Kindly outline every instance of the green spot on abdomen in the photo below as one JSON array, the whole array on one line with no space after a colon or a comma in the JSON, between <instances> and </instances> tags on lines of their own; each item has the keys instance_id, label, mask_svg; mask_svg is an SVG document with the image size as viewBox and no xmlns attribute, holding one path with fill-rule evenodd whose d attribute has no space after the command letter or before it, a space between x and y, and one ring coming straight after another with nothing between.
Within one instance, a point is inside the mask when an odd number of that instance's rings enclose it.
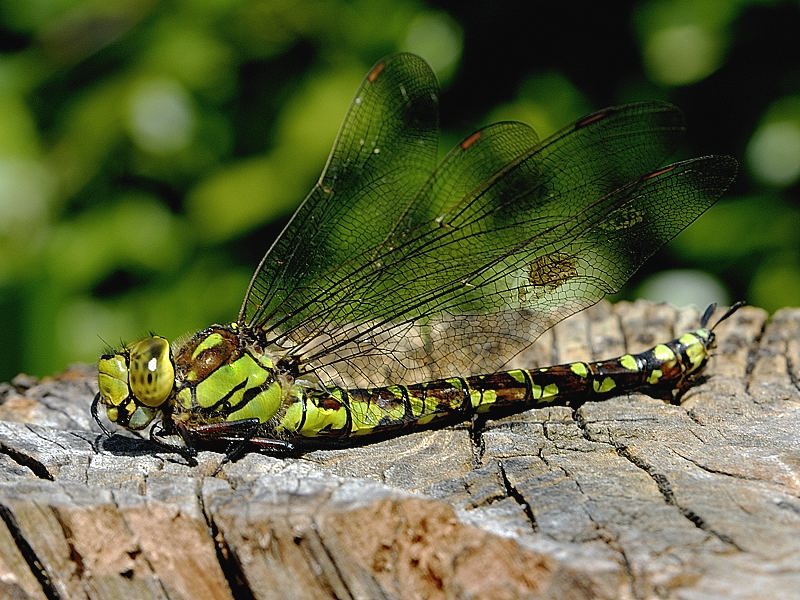
<instances>
[{"instance_id":1,"label":"green spot on abdomen","mask_svg":"<svg viewBox=\"0 0 800 600\"><path fill-rule=\"evenodd\" d=\"M559 390L557 384L553 383L544 386L543 394L542 398L547 400L551 400L558 396Z\"/></svg>"},{"instance_id":2,"label":"green spot on abdomen","mask_svg":"<svg viewBox=\"0 0 800 600\"><path fill-rule=\"evenodd\" d=\"M470 390L470 398L473 409L480 409L484 410L497 401L497 392L492 389L487 389L482 391L476 390Z\"/></svg>"},{"instance_id":3,"label":"green spot on abdomen","mask_svg":"<svg viewBox=\"0 0 800 600\"><path fill-rule=\"evenodd\" d=\"M675 360L675 354L667 345L663 344L659 344L654 347L654 355L658 361L665 362Z\"/></svg>"},{"instance_id":4,"label":"green spot on abdomen","mask_svg":"<svg viewBox=\"0 0 800 600\"><path fill-rule=\"evenodd\" d=\"M447 383L453 387L459 390L463 390L463 383L461 379L459 378L448 378L450 379L446 379Z\"/></svg>"},{"instance_id":5,"label":"green spot on abdomen","mask_svg":"<svg viewBox=\"0 0 800 600\"><path fill-rule=\"evenodd\" d=\"M436 414L432 413L431 414L427 414L417 419L417 424L421 426L426 425L434 420L437 416Z\"/></svg>"},{"instance_id":6,"label":"green spot on abdomen","mask_svg":"<svg viewBox=\"0 0 800 600\"><path fill-rule=\"evenodd\" d=\"M525 376L521 370L512 370L508 371L508 375L514 379L517 383L524 384L526 380Z\"/></svg>"},{"instance_id":7,"label":"green spot on abdomen","mask_svg":"<svg viewBox=\"0 0 800 600\"><path fill-rule=\"evenodd\" d=\"M594 381L593 386L594 392L599 393L605 393L610 391L614 389L616 385L615 381L610 377L606 377L601 381Z\"/></svg>"},{"instance_id":8,"label":"green spot on abdomen","mask_svg":"<svg viewBox=\"0 0 800 600\"><path fill-rule=\"evenodd\" d=\"M421 397L413 394L409 394L409 402L411 409L411 413L413 417L422 417L425 415L430 415L436 412L439 403L435 397L427 397L424 399Z\"/></svg>"},{"instance_id":9,"label":"green spot on abdomen","mask_svg":"<svg viewBox=\"0 0 800 600\"><path fill-rule=\"evenodd\" d=\"M635 358L630 354L624 354L619 360L620 365L624 368L631 371L638 371L639 367Z\"/></svg>"},{"instance_id":10,"label":"green spot on abdomen","mask_svg":"<svg viewBox=\"0 0 800 600\"><path fill-rule=\"evenodd\" d=\"M471 404L474 410L481 404L482 396L481 392L477 390L471 389L469 393Z\"/></svg>"},{"instance_id":11,"label":"green spot on abdomen","mask_svg":"<svg viewBox=\"0 0 800 600\"><path fill-rule=\"evenodd\" d=\"M543 387L539 385L533 384L531 390L533 398L543 403L551 402L557 399L559 392L557 384L551 383Z\"/></svg>"},{"instance_id":12,"label":"green spot on abdomen","mask_svg":"<svg viewBox=\"0 0 800 600\"><path fill-rule=\"evenodd\" d=\"M385 409L374 403L351 399L352 429L351 433L354 435L363 435L371 433L377 429L403 423L405 414L405 410L400 402L390 408ZM344 415L344 407L340 410Z\"/></svg>"},{"instance_id":13,"label":"green spot on abdomen","mask_svg":"<svg viewBox=\"0 0 800 600\"><path fill-rule=\"evenodd\" d=\"M387 392L393 395L395 399L402 401L404 396L404 390L401 386L393 385L394 386L389 386L385 388Z\"/></svg>"},{"instance_id":14,"label":"green spot on abdomen","mask_svg":"<svg viewBox=\"0 0 800 600\"><path fill-rule=\"evenodd\" d=\"M587 377L588 373L588 368L586 364L582 362L577 362L570 365L570 370L578 376L582 378Z\"/></svg>"}]
</instances>

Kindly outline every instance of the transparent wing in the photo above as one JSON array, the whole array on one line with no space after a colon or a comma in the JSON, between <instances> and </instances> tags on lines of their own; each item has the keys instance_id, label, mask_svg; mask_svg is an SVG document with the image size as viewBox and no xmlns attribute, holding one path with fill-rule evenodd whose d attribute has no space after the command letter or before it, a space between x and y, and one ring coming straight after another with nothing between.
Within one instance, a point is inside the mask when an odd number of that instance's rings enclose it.
<instances>
[{"instance_id":1,"label":"transparent wing","mask_svg":"<svg viewBox=\"0 0 800 600\"><path fill-rule=\"evenodd\" d=\"M426 181L420 181L423 167L415 152L392 151L392 145L428 147L427 129L413 128L399 132L401 119L394 120L379 146L397 157L388 163L363 161L343 178L329 177L333 165L344 162L354 139L361 139L352 116L357 102L346 120L320 185L314 190L257 272L244 311L265 336L265 343L280 346L297 360L301 370L337 384L376 384L498 369L555 323L617 290L648 257L709 207L728 186L737 167L728 157L706 157L658 168L678 142L684 126L679 110L665 103L644 103L611 108L588 116L540 143L530 128L518 123L498 123L475 133L453 149ZM369 74L358 96L386 74L393 74L391 90L414 88L419 69L393 69L389 58L374 81ZM390 93L372 97L395 107L376 112L398 114L398 96ZM273 265L268 282L261 274L265 266ZM400 66L411 59L401 54Z\"/></svg>"},{"instance_id":2,"label":"transparent wing","mask_svg":"<svg viewBox=\"0 0 800 600\"><path fill-rule=\"evenodd\" d=\"M403 214L435 167L438 147L438 83L429 66L418 56L403 53L388 57L378 62L365 77L347 113L320 179L261 262L252 279L238 318L252 327L267 322L279 325L289 314L315 310L310 302L319 286L335 285L335 281L325 280L338 266L362 254L396 227Z\"/></svg>"}]
</instances>

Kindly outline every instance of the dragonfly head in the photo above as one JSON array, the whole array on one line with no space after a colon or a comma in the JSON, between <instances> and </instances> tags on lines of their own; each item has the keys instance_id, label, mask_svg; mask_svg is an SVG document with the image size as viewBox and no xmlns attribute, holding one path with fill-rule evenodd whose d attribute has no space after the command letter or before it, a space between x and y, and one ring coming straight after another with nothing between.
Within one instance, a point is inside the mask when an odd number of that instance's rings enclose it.
<instances>
[{"instance_id":1,"label":"dragonfly head","mask_svg":"<svg viewBox=\"0 0 800 600\"><path fill-rule=\"evenodd\" d=\"M94 400L92 407L92 413L95 419L108 434L97 417L97 408L99 403L105 407L108 419L112 422L132 430L144 429L155 418L173 390L175 379L175 369L169 343L165 338L157 336L145 338L125 347L115 353L102 355L98 362L98 375L99 391Z\"/></svg>"}]
</instances>

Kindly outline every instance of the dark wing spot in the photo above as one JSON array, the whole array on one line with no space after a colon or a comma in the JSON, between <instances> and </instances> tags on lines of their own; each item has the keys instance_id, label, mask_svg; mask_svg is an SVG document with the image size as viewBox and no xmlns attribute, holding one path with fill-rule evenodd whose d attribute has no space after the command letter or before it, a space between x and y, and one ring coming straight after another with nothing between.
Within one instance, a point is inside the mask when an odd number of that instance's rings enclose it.
<instances>
[{"instance_id":1,"label":"dark wing spot","mask_svg":"<svg viewBox=\"0 0 800 600\"><path fill-rule=\"evenodd\" d=\"M568 254L558 252L554 252L540 257L530 264L528 270L528 280L530 285L538 287L542 287L547 291L551 291L563 284L568 280L578 275L577 268L577 258Z\"/></svg>"},{"instance_id":2,"label":"dark wing spot","mask_svg":"<svg viewBox=\"0 0 800 600\"><path fill-rule=\"evenodd\" d=\"M626 205L615 210L604 219L598 226L599 229L612 232L621 230L630 229L644 221L645 215L643 211L635 206L631 205Z\"/></svg>"}]
</instances>

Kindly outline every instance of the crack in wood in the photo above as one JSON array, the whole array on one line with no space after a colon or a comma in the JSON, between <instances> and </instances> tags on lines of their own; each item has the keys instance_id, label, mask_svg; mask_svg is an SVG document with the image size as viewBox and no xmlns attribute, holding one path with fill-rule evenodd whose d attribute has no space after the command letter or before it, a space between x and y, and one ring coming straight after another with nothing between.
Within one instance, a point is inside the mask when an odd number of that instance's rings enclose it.
<instances>
[{"instance_id":1,"label":"crack in wood","mask_svg":"<svg viewBox=\"0 0 800 600\"><path fill-rule=\"evenodd\" d=\"M653 480L667 504L673 506L688 520L698 528L714 537L723 543L732 547L741 552L745 552L731 537L713 528L699 515L691 509L680 504L672 491L671 483L666 475L656 471L654 467L646 463L640 458L631 453L627 447L619 447L618 454L643 471Z\"/></svg>"},{"instance_id":2,"label":"crack in wood","mask_svg":"<svg viewBox=\"0 0 800 600\"><path fill-rule=\"evenodd\" d=\"M117 500L116 495L112 490L112 500L116 511L119 515L122 523L130 539L136 540L136 546L135 550L126 553L134 564L139 561L143 562L149 572L153 575L153 579L161 592L166 599L171 597L167 589L166 583L162 578L158 576L159 571L147 555L144 548L138 540L138 536L134 534L134 529L131 527L127 517L127 512L120 504ZM133 579L136 575L135 570L128 570L133 572L129 573L126 571L121 573L122 576Z\"/></svg>"},{"instance_id":3,"label":"crack in wood","mask_svg":"<svg viewBox=\"0 0 800 600\"><path fill-rule=\"evenodd\" d=\"M507 496L514 500L522 509L528 520L534 533L539 531L535 515L529 503L525 500L524 496L511 482L505 469L502 461L498 461L499 472L501 476L504 488Z\"/></svg>"},{"instance_id":4,"label":"crack in wood","mask_svg":"<svg viewBox=\"0 0 800 600\"><path fill-rule=\"evenodd\" d=\"M790 381L794 387L800 391L800 370L796 370L796 368L793 362L791 354L788 347L788 343L787 342L786 360L787 370L787 374Z\"/></svg>"},{"instance_id":5,"label":"crack in wood","mask_svg":"<svg viewBox=\"0 0 800 600\"><path fill-rule=\"evenodd\" d=\"M796 342L798 335L798 329L800 329L800 322L794 322L790 320L791 326L790 333L785 340L784 353L786 357L787 376L795 389L800 390L800 365L796 365L793 359L793 353L792 342Z\"/></svg>"},{"instance_id":6,"label":"crack in wood","mask_svg":"<svg viewBox=\"0 0 800 600\"><path fill-rule=\"evenodd\" d=\"M760 352L768 324L772 322L772 318L768 318L763 321L760 329L758 333L749 344L747 349L745 361L744 388L745 393L750 395L750 389L753 382L752 379L755 372L755 368L758 361L758 356ZM738 325L741 317L734 322Z\"/></svg>"},{"instance_id":7,"label":"crack in wood","mask_svg":"<svg viewBox=\"0 0 800 600\"><path fill-rule=\"evenodd\" d=\"M12 448L1 442L0 443L0 454L6 455L19 465L30 470L37 478L54 482L54 478L45 465L31 456L19 450Z\"/></svg>"},{"instance_id":8,"label":"crack in wood","mask_svg":"<svg viewBox=\"0 0 800 600\"><path fill-rule=\"evenodd\" d=\"M38 429L38 427L33 427L29 424L25 426L29 432L44 442L48 444L52 444L65 451L69 451L69 449L64 445L58 442L59 441L52 438L44 436Z\"/></svg>"},{"instance_id":9,"label":"crack in wood","mask_svg":"<svg viewBox=\"0 0 800 600\"><path fill-rule=\"evenodd\" d=\"M611 440L603 440L592 437L588 429L589 423L584 416L579 407L571 411L572 420L576 425L580 434L584 440L593 443L599 443L611 446L613 448L617 449L619 445Z\"/></svg>"},{"instance_id":10,"label":"crack in wood","mask_svg":"<svg viewBox=\"0 0 800 600\"><path fill-rule=\"evenodd\" d=\"M230 547L223 533L217 525L212 515L207 511L201 490L197 490L196 496L200 509L209 530L209 535L213 544L220 569L231 591L233 598L245 600L250 600L255 598L244 570L234 549Z\"/></svg>"},{"instance_id":11,"label":"crack in wood","mask_svg":"<svg viewBox=\"0 0 800 600\"><path fill-rule=\"evenodd\" d=\"M469 424L469 430L473 460L473 468L478 468L481 466L486 450L485 440L483 436L486 422L486 417L482 415L474 415Z\"/></svg>"},{"instance_id":12,"label":"crack in wood","mask_svg":"<svg viewBox=\"0 0 800 600\"><path fill-rule=\"evenodd\" d=\"M693 409L688 409L685 413L688 418L694 423L701 427L706 427L705 423L699 418ZM704 440L700 439L698 435L694 432L692 432L696 439L704 443Z\"/></svg>"},{"instance_id":13,"label":"crack in wood","mask_svg":"<svg viewBox=\"0 0 800 600\"><path fill-rule=\"evenodd\" d=\"M53 583L51 577L19 526L10 507L0 503L0 519L2 519L11 535L20 554L27 564L29 569L41 587L43 593L48 600L60 600L61 597Z\"/></svg>"},{"instance_id":14,"label":"crack in wood","mask_svg":"<svg viewBox=\"0 0 800 600\"><path fill-rule=\"evenodd\" d=\"M330 550L325 542L325 536L321 534L317 523L312 520L310 529L313 531L318 542L318 545L324 554L327 560L332 567L339 584L343 587L348 596L343 596L335 591L335 586L330 585L330 589L332 596L339 598L352 598L356 597L352 592L336 558L336 555ZM334 582L328 582L331 584Z\"/></svg>"},{"instance_id":15,"label":"crack in wood","mask_svg":"<svg viewBox=\"0 0 800 600\"><path fill-rule=\"evenodd\" d=\"M785 500L780 500L774 504L779 508L793 512L795 515L800 516L800 505L795 504L789 502Z\"/></svg>"},{"instance_id":16,"label":"crack in wood","mask_svg":"<svg viewBox=\"0 0 800 600\"><path fill-rule=\"evenodd\" d=\"M636 588L641 587L646 588L634 572L633 565L625 550L623 545L619 542L618 536L613 534L606 525L596 520L589 509L584 506L583 511L589 521L597 531L597 539L601 540L606 546L619 556L622 564L623 570L627 578L627 583L632 596L638 599L643 599L647 597L647 593L639 593ZM574 482L577 490L586 498L590 499L593 497L585 491L579 481L566 470L562 468L565 475Z\"/></svg>"},{"instance_id":17,"label":"crack in wood","mask_svg":"<svg viewBox=\"0 0 800 600\"><path fill-rule=\"evenodd\" d=\"M762 478L754 477L749 477L741 473L730 472L714 469L706 465L705 465L694 459L673 449L672 452L676 455L697 467L698 469L711 474L723 476L745 481L750 481L763 482Z\"/></svg>"},{"instance_id":18,"label":"crack in wood","mask_svg":"<svg viewBox=\"0 0 800 600\"><path fill-rule=\"evenodd\" d=\"M52 508L52 513L58 526L60 527L63 539L69 550L69 559L75 566L75 575L79 580L83 580L86 570L82 555L74 543L75 537L70 526L62 517L61 511L56 508Z\"/></svg>"},{"instance_id":19,"label":"crack in wood","mask_svg":"<svg viewBox=\"0 0 800 600\"><path fill-rule=\"evenodd\" d=\"M334 556L327 547L314 521L308 521L308 527L303 528L302 532L297 534L295 538L295 544L301 551L310 572L318 574L317 584L326 591L327 597L348 599L353 597ZM329 568L320 562L323 557ZM332 576L336 576L335 582Z\"/></svg>"}]
</instances>

